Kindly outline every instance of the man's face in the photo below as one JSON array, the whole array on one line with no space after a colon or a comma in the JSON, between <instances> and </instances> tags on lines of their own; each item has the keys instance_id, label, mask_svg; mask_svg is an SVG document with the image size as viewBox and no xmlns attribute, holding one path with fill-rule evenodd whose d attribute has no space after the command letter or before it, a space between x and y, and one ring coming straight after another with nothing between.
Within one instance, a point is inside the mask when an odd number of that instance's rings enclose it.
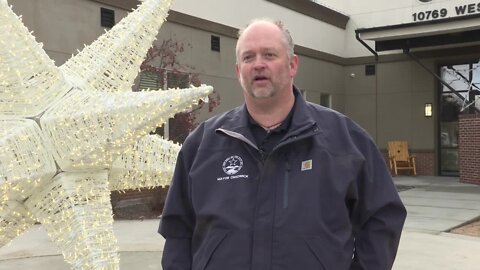
<instances>
[{"instance_id":1,"label":"man's face","mask_svg":"<svg viewBox=\"0 0 480 270\"><path fill-rule=\"evenodd\" d=\"M272 97L282 91L291 91L294 76L295 76L298 64L297 56L288 57L286 42L280 30L276 25L265 22L259 22L251 25L246 29L240 38L237 45L237 58L236 71L239 81L247 95L254 98L267 98Z\"/></svg>"}]
</instances>

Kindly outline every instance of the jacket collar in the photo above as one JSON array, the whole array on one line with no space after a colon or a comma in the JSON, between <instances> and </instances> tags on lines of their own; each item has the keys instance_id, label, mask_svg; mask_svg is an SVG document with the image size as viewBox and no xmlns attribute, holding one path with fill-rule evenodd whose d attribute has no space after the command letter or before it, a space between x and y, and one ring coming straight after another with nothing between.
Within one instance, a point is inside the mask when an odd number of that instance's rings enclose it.
<instances>
[{"instance_id":1,"label":"jacket collar","mask_svg":"<svg viewBox=\"0 0 480 270\"><path fill-rule=\"evenodd\" d=\"M292 120L288 134L291 136L297 136L308 130L312 130L313 127L318 128L318 126L316 122L312 116L307 103L302 95L298 89L294 85L293 89L296 100Z\"/></svg>"},{"instance_id":2,"label":"jacket collar","mask_svg":"<svg viewBox=\"0 0 480 270\"><path fill-rule=\"evenodd\" d=\"M318 128L315 121L312 116L308 108L307 102L305 101L300 92L294 85L293 90L295 97L296 101L294 106L292 109L294 110L289 129L287 133L287 137L296 136L301 134L310 130L317 129L318 133ZM251 133L249 126L248 112L245 103L242 106L235 108L230 116L231 119L229 121L225 121L220 128L221 129L227 130L242 134L248 139L253 141L253 136Z\"/></svg>"}]
</instances>

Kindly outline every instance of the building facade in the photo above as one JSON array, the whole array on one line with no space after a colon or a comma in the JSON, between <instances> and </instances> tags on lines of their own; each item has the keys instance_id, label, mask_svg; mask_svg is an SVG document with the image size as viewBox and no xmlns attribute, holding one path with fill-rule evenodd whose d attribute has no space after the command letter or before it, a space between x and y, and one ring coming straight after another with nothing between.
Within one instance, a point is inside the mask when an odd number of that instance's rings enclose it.
<instances>
[{"instance_id":1,"label":"building facade","mask_svg":"<svg viewBox=\"0 0 480 270\"><path fill-rule=\"evenodd\" d=\"M196 74L202 83L213 85L220 98L218 106L211 112L203 110L196 121L200 121L243 103L242 91L234 73L236 32L253 18L269 17L283 20L289 28L296 43L295 52L300 56L300 67L295 83L305 94L306 99L332 108L351 117L370 133L382 151L386 153L388 140L408 140L410 150L417 158L417 173L425 175L458 175L461 161L459 154L459 115L479 113L480 105L478 98L480 83L479 61L480 55L480 3L466 0L416 0L396 1L374 0L363 1L351 0L247 0L243 1L229 0L175 0L168 18L158 35L157 46L168 39L182 45L175 58L182 72ZM139 3L135 0L8 0L15 12L22 15L25 25L31 30L50 56L60 65L85 44L89 44ZM429 107L432 111L431 116L426 116L425 111Z\"/></svg>"}]
</instances>

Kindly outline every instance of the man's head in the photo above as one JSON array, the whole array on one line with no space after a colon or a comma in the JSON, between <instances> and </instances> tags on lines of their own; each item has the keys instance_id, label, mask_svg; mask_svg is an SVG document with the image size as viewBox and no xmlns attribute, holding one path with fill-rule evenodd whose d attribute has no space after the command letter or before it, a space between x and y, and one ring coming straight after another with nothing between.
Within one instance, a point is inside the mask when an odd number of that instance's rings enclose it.
<instances>
[{"instance_id":1,"label":"man's head","mask_svg":"<svg viewBox=\"0 0 480 270\"><path fill-rule=\"evenodd\" d=\"M282 21L270 19L271 18L262 18L260 19L255 19L250 22L245 28L239 30L238 34L238 38L240 38L246 30L250 26L256 23L264 22L269 23L276 25L281 32L282 35L285 43L287 47L287 52L289 57L291 58L294 54L294 43L290 33L288 29L287 29ZM238 62L238 53L239 51L238 44L237 42L236 52L237 60L237 64Z\"/></svg>"},{"instance_id":2,"label":"man's head","mask_svg":"<svg viewBox=\"0 0 480 270\"><path fill-rule=\"evenodd\" d=\"M283 23L274 21L269 19L258 19L253 21L244 29L239 32L239 37L236 48L236 70L237 76L243 88L247 98L258 98L263 99L287 94L292 91L293 79L296 74L298 63L298 58L293 52L293 41L288 30L284 27Z\"/></svg>"}]
</instances>

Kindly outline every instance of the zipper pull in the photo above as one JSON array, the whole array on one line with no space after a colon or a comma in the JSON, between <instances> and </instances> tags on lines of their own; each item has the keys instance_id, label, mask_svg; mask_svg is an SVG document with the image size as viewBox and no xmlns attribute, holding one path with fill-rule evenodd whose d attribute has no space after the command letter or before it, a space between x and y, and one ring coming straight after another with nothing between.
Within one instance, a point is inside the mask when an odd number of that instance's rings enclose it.
<instances>
[{"instance_id":1,"label":"zipper pull","mask_svg":"<svg viewBox=\"0 0 480 270\"><path fill-rule=\"evenodd\" d=\"M285 210L288 206L289 196L288 197L289 191L289 182L291 166L287 157L285 160L285 165L286 170L284 178L283 195L283 207Z\"/></svg>"},{"instance_id":2,"label":"zipper pull","mask_svg":"<svg viewBox=\"0 0 480 270\"><path fill-rule=\"evenodd\" d=\"M266 160L268 155L265 151L264 148L259 148L259 151L261 156L261 160L264 161Z\"/></svg>"}]
</instances>

